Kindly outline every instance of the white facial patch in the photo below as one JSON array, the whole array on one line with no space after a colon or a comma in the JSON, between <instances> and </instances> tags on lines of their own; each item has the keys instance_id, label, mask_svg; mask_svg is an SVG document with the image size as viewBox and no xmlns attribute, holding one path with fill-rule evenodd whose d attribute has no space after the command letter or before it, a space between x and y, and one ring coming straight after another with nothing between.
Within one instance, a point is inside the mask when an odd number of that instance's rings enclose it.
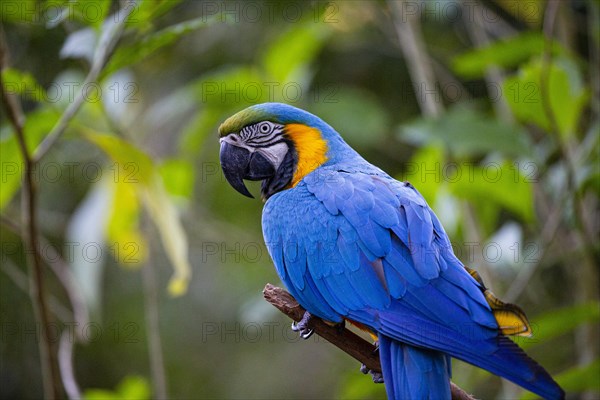
<instances>
[{"instance_id":1,"label":"white facial patch","mask_svg":"<svg viewBox=\"0 0 600 400\"><path fill-rule=\"evenodd\" d=\"M256 151L264 157L271 162L276 171L283 161L289 149L288 148L287 144L283 142L278 143L268 147L256 149Z\"/></svg>"}]
</instances>

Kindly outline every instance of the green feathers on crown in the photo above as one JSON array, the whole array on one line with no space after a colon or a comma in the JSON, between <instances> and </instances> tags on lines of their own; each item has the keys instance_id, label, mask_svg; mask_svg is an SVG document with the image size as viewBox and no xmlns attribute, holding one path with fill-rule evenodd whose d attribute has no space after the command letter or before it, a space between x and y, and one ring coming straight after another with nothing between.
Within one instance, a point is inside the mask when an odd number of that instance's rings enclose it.
<instances>
[{"instance_id":1,"label":"green feathers on crown","mask_svg":"<svg viewBox=\"0 0 600 400\"><path fill-rule=\"evenodd\" d=\"M222 123L218 129L219 136L222 137L234 132L238 132L245 126L267 120L273 122L277 122L273 116L268 114L266 111L254 108L247 108L230 117Z\"/></svg>"}]
</instances>

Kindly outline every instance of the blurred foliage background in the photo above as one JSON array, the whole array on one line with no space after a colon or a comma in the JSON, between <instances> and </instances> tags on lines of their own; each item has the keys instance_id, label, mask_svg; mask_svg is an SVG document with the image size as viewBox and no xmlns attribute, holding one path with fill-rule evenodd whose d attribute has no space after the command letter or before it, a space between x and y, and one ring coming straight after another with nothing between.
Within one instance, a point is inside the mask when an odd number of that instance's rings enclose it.
<instances>
[{"instance_id":1,"label":"blurred foliage background","mask_svg":"<svg viewBox=\"0 0 600 400\"><path fill-rule=\"evenodd\" d=\"M261 299L265 282L279 283L263 243L260 225L261 202L242 198L230 188L219 171L216 129L224 118L248 105L279 100L311 111L333 125L362 155L397 178L410 181L422 192L443 222L460 259L479 271L487 285L502 299L522 305L534 326L534 337L518 342L556 377L572 398L600 398L598 232L600 95L599 3L595 1L504 0L223 2L219 1L5 1L1 3L3 40L1 151L0 393L2 398L38 398L43 395L39 342L59 357L46 363L60 367L60 385L70 398L383 398L385 389L358 372L358 363L316 337L302 342L289 328L289 321ZM453 381L480 398L526 398L522 389L466 364L454 362ZM40 256L49 322L47 331L36 321L35 270L27 233L27 176L32 178L39 231L36 255ZM15 128L24 120L23 135L33 163L25 163Z\"/></svg>"}]
</instances>

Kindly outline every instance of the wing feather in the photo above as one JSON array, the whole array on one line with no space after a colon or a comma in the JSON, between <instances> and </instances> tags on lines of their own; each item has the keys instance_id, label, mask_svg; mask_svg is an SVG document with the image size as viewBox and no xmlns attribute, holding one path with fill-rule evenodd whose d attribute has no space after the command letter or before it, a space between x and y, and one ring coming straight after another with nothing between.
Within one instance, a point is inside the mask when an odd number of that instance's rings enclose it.
<instances>
[{"instance_id":1,"label":"wing feather","mask_svg":"<svg viewBox=\"0 0 600 400\"><path fill-rule=\"evenodd\" d=\"M487 329L495 330L497 326L478 284L452 255L447 237L436 217L413 187L382 176L324 170L310 174L295 189L273 196L265 205L265 214L271 217L263 224L278 226L265 228L265 235L275 232L283 238L283 251L272 250L274 262L285 266L276 266L283 280L303 293L312 290L318 291L330 309L343 316L366 310L384 311L399 301L409 310L428 320L450 325L475 323L486 331L481 335L488 337ZM305 205L304 212L274 218L274 210L289 210L300 201ZM315 300L318 296L304 293L305 297ZM286 202L290 205L275 206L276 202ZM369 317L360 322L369 323L372 315L368 313Z\"/></svg>"}]
</instances>

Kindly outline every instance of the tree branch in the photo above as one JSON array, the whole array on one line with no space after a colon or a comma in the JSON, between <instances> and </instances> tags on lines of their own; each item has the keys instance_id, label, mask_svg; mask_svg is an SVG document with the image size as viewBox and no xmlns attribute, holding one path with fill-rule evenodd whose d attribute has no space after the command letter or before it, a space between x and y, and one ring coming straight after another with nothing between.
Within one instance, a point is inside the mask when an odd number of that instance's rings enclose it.
<instances>
[{"instance_id":1,"label":"tree branch","mask_svg":"<svg viewBox=\"0 0 600 400\"><path fill-rule=\"evenodd\" d=\"M339 330L339 328L328 324L318 317L313 316L310 321L309 326L314 332L354 358L363 364L369 369L376 372L381 372L381 367L378 353L374 351L374 346L354 333L347 329ZM265 300L298 323L302 318L305 311L299 304L287 291L268 283L263 290L263 295ZM473 400L475 398L450 381L452 398L454 400Z\"/></svg>"},{"instance_id":2,"label":"tree branch","mask_svg":"<svg viewBox=\"0 0 600 400\"><path fill-rule=\"evenodd\" d=\"M159 318L158 299L155 266L150 259L142 268L142 276L144 291L146 330L148 338L148 350L150 362L150 368L155 397L159 399L165 399L169 398L167 391L167 381L164 363L163 350L161 340Z\"/></svg>"},{"instance_id":3,"label":"tree branch","mask_svg":"<svg viewBox=\"0 0 600 400\"><path fill-rule=\"evenodd\" d=\"M443 101L437 87L437 81L432 66L420 29L420 16L416 13L409 13L405 11L409 8L405 0L400 1L388 0L401 49L408 67L417 101L424 115L428 117L439 117L444 111Z\"/></svg>"},{"instance_id":4,"label":"tree branch","mask_svg":"<svg viewBox=\"0 0 600 400\"><path fill-rule=\"evenodd\" d=\"M45 399L54 399L62 397L62 388L56 355L55 346L47 332L51 319L45 291L44 274L39 249L36 204L37 193L34 178L34 173L35 164L28 149L23 127L25 119L20 104L14 97L6 92L1 72L6 67L8 59L8 48L4 38L4 33L0 30L0 92L8 118L13 127L23 161L25 173L22 195L22 219L24 223L24 230L23 234L28 250L27 254L30 271L30 296L37 322L40 327L40 337L38 341Z\"/></svg>"},{"instance_id":5,"label":"tree branch","mask_svg":"<svg viewBox=\"0 0 600 400\"><path fill-rule=\"evenodd\" d=\"M51 319L48 302L46 296L44 273L40 251L40 239L38 229L36 200L37 196L37 188L34 181L35 168L38 162L56 142L64 132L68 124L78 111L86 97L82 88L74 102L69 105L52 130L44 139L33 155L29 150L24 130L25 117L20 104L14 95L9 95L5 89L1 73L0 75L0 95L9 120L14 129L15 135L24 165L24 178L22 196L22 213L23 229L22 236L25 240L30 272L30 295L40 332L40 339L38 343L43 384L45 399L63 398L63 390L58 363L56 345L47 333ZM87 84L96 80L108 60L114 46L122 34L126 20L134 8L135 2L127 0L122 3L117 22L103 32L96 50L91 68L84 82L83 89ZM9 51L5 40L4 33L0 26L0 72L8 65ZM78 301L73 302L75 312L79 311L76 306ZM67 291L72 295L72 288L66 286Z\"/></svg>"}]
</instances>

